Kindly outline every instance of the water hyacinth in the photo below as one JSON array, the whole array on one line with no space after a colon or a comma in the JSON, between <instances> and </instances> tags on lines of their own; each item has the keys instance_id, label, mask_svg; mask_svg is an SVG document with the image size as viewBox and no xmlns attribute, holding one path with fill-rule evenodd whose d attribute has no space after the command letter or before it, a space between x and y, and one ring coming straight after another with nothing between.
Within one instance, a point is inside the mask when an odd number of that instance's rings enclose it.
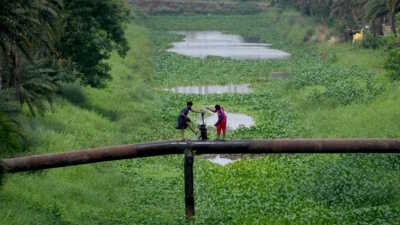
<instances>
[{"instance_id":1,"label":"water hyacinth","mask_svg":"<svg viewBox=\"0 0 400 225\"><path fill-rule=\"evenodd\" d=\"M227 112L237 112L251 116L256 121L255 126L228 132L227 139L290 138L400 138L399 114L400 110L400 89L388 93L388 84L383 75L378 79L375 64L353 67L349 63L360 63L369 58L379 62L380 58L371 56L379 53L371 50L355 51L344 44L329 47L328 51L337 56L320 56L317 44L302 43L302 31L315 27L314 23L293 11L276 12L272 9L265 14L242 16L169 16L149 17L139 26L132 23L128 32L131 50L125 60L112 55L111 61L113 78L104 90L84 88L84 95L90 103L78 105L69 99L57 99L54 111L33 121L38 139L34 152L42 153L72 149L176 139L180 137L175 128L176 116L188 100L193 100L195 109L220 103ZM322 155L295 154L289 155L245 156L240 160L222 167L195 155L194 174L196 218L193 224L386 224L397 224L400 219L400 159L398 155ZM9 177L0 192L0 224L32 224L32 217L37 224L185 224L183 162L181 155L128 160L51 170L41 173L25 174ZM218 57L194 59L167 52L170 44L183 38L169 30L217 30L241 35L245 38L273 44L275 48L293 53L290 60L237 61ZM249 84L252 92L248 94L233 93L201 95L172 93L164 90L180 86L226 85L231 84ZM270 79L272 72L284 72L289 75L287 79ZM210 139L216 138L215 130L209 129ZM198 139L194 134L188 134L189 139ZM197 115L190 113L190 118L195 119Z\"/></svg>"}]
</instances>

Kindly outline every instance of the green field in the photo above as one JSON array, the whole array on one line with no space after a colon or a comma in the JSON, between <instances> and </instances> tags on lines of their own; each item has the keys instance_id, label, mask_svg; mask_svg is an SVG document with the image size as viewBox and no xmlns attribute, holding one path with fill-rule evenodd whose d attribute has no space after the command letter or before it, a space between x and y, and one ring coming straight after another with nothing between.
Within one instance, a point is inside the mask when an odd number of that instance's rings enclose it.
<instances>
[{"instance_id":1,"label":"green field","mask_svg":"<svg viewBox=\"0 0 400 225\"><path fill-rule=\"evenodd\" d=\"M110 61L113 79L105 89L79 88L79 84L63 87L64 98L57 99L53 108L43 116L31 119L33 149L23 154L54 152L75 149L180 138L174 127L177 114L188 99L192 99L197 107L220 103L229 112L247 113L255 118L256 126L249 129L241 129L228 134L228 139L291 138L348 138L357 137L400 138L400 91L398 83L386 78L383 66L384 50L352 49L349 44L303 43L305 34L316 26L316 22L295 12L272 10L264 14L240 16L158 16L135 20L126 29L131 48L125 60L114 55ZM224 168L197 157L195 164L195 185L196 217L192 224L397 224L400 219L400 157L393 155L283 155L265 156L255 160L247 158ZM183 156L169 156L105 163L8 176L0 190L0 224L184 224ZM170 32L178 30L216 30L242 35L248 39L271 43L273 47L290 52L293 56L288 60L239 61L215 57L195 59L165 52L171 42L183 38ZM250 95L221 95L199 96L168 93L162 89L182 85L227 84L225 83L250 83L255 92ZM290 79L274 80L270 78L272 71L290 73ZM212 130L211 139L216 137Z\"/></svg>"}]
</instances>

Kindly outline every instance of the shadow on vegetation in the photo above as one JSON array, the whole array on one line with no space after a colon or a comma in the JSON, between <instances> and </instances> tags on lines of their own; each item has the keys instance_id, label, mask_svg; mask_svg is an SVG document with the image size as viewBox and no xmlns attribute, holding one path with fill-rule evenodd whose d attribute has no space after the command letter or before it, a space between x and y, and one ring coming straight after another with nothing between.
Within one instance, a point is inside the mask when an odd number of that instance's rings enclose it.
<instances>
[{"instance_id":1,"label":"shadow on vegetation","mask_svg":"<svg viewBox=\"0 0 400 225\"><path fill-rule=\"evenodd\" d=\"M254 36L248 36L250 37L246 37L244 38L245 42L254 43L262 43L262 41L260 37Z\"/></svg>"},{"instance_id":2,"label":"shadow on vegetation","mask_svg":"<svg viewBox=\"0 0 400 225\"><path fill-rule=\"evenodd\" d=\"M72 104L84 109L95 112L111 121L117 121L119 120L119 116L117 112L107 109L101 107L96 105L91 104L84 92L80 86L79 83L70 83L68 84L64 84L60 89L60 94L64 99L68 101Z\"/></svg>"},{"instance_id":3,"label":"shadow on vegetation","mask_svg":"<svg viewBox=\"0 0 400 225\"><path fill-rule=\"evenodd\" d=\"M0 162L0 191L1 189L2 184L5 171L4 165Z\"/></svg>"},{"instance_id":4,"label":"shadow on vegetation","mask_svg":"<svg viewBox=\"0 0 400 225\"><path fill-rule=\"evenodd\" d=\"M65 129L65 124L63 123L59 120L48 118L45 120L41 120L40 123L42 125L49 129L54 131L57 132L63 132Z\"/></svg>"}]
</instances>

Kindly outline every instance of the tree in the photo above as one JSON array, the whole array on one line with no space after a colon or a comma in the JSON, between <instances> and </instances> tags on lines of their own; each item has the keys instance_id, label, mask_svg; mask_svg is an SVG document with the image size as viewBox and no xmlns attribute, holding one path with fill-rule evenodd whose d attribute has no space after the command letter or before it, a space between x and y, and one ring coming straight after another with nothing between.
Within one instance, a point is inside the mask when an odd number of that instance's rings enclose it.
<instances>
[{"instance_id":1,"label":"tree","mask_svg":"<svg viewBox=\"0 0 400 225\"><path fill-rule=\"evenodd\" d=\"M396 14L400 9L400 0L370 0L366 3L365 7L366 13L366 18L373 20L388 15L390 22L391 28L393 33L397 40L398 34L397 27Z\"/></svg>"},{"instance_id":2,"label":"tree","mask_svg":"<svg viewBox=\"0 0 400 225\"><path fill-rule=\"evenodd\" d=\"M0 154L6 152L14 152L24 148L27 142L24 133L21 128L15 117L19 114L19 110L18 103L9 100L12 93L6 90L2 90L0 93Z\"/></svg>"},{"instance_id":3,"label":"tree","mask_svg":"<svg viewBox=\"0 0 400 225\"><path fill-rule=\"evenodd\" d=\"M397 24L396 13L398 12L400 5L400 0L387 0L387 8L389 12L389 16L391 25L392 31L393 32L396 39L397 40L398 35L397 28L396 22Z\"/></svg>"},{"instance_id":4,"label":"tree","mask_svg":"<svg viewBox=\"0 0 400 225\"><path fill-rule=\"evenodd\" d=\"M109 58L112 51L116 49L120 56L124 56L128 50L128 44L125 38L124 25L128 20L129 12L124 6L123 0L100 0L96 1L90 0L70 0L65 2L63 25L63 34L58 44L58 48L63 58L71 60L75 65L77 70L81 72L81 78L84 84L88 84L94 87L100 87L104 85L104 81L111 78L109 72L110 66L104 61Z\"/></svg>"},{"instance_id":5,"label":"tree","mask_svg":"<svg viewBox=\"0 0 400 225\"><path fill-rule=\"evenodd\" d=\"M124 33L124 25L128 20L129 12L125 9L123 0L32 0L28 1L22 0L0 0L0 150L9 149L21 149L25 141L18 118L21 114L21 105L27 105L32 115L45 110L45 103L51 101L58 88L60 81L72 81L79 78L84 82L95 87L103 86L105 80L110 78L109 67L104 61L109 58L112 51L116 50L122 57L127 53L128 45Z\"/></svg>"},{"instance_id":6,"label":"tree","mask_svg":"<svg viewBox=\"0 0 400 225\"><path fill-rule=\"evenodd\" d=\"M33 0L29 1L19 0L7 1L9 0L0 0L0 110L0 149L9 151L23 148L26 142L21 127L16 118L20 113L20 106L26 103L34 115L34 108L38 107L43 104L42 99L49 100L49 95L55 91L49 89L49 78L42 69L39 75L38 71L37 58L43 58L50 59L54 54L55 26L53 22L57 21L58 13L62 6L61 0ZM53 79L50 85L54 85Z\"/></svg>"},{"instance_id":7,"label":"tree","mask_svg":"<svg viewBox=\"0 0 400 225\"><path fill-rule=\"evenodd\" d=\"M2 70L0 75L2 83L1 87L10 88L15 88L17 99L23 104L24 102L21 93L21 85L23 81L22 74L22 64L34 64L34 53L41 49L47 49L50 51L53 41L52 21L57 17L57 10L62 4L57 0L35 0L27 2L22 0L8 1L2 0L2 9L0 13L0 50L1 58L0 67ZM5 68L9 69L8 77L6 77Z\"/></svg>"}]
</instances>

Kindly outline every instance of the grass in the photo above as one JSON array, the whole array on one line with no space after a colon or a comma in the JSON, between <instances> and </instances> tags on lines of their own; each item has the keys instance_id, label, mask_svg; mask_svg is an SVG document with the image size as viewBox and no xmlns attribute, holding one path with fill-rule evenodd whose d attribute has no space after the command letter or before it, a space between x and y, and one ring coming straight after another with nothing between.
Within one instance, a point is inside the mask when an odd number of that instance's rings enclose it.
<instances>
[{"instance_id":1,"label":"grass","mask_svg":"<svg viewBox=\"0 0 400 225\"><path fill-rule=\"evenodd\" d=\"M183 206L180 197L182 193L181 186L176 184L182 183L180 167L174 165L176 161L168 158L108 163L17 175L7 176L0 194L0 224L122 224L128 221L149 221L143 212L142 207L157 214L158 201L166 207L175 204L177 209L171 208L172 214L167 210L159 215L160 218L174 217L179 219ZM55 103L54 108L43 117L33 118L31 124L33 130L32 137L35 142L31 153L43 153L85 148L141 142L166 138L170 134L157 131L158 118L148 112L153 112L153 105L162 101L154 98L151 81L152 69L152 45L144 28L131 24L127 31L132 49L124 60L114 55L111 60L113 79L106 89L76 88L64 99L58 99ZM153 195L158 188L176 192L176 196L170 198L163 196L149 199L141 194L155 184L156 188L146 194ZM137 169L127 172L132 166ZM167 178L171 183L163 181ZM159 166L154 167L155 161ZM141 174L139 178L135 173ZM143 163L143 167L138 166Z\"/></svg>"},{"instance_id":2,"label":"grass","mask_svg":"<svg viewBox=\"0 0 400 225\"><path fill-rule=\"evenodd\" d=\"M380 62L383 52L379 50L352 50L348 44L329 45L325 44L303 43L304 36L316 23L293 11L272 10L265 14L241 16L160 16L133 23L127 28L131 49L126 58L121 59L114 55L111 60L113 79L105 89L80 88L76 85L66 86L63 91L65 97L57 100L53 109L43 117L33 118L31 123L34 146L31 153L42 153L92 147L178 138L180 134L174 128L177 114L187 99L192 99L197 107L219 103L229 112L241 112L255 117L256 126L250 129L242 129L228 134L229 138L252 139L258 138L303 137L343 138L360 137L399 138L400 124L395 122L399 115L400 88L385 78ZM367 155L281 155L261 157L257 160L246 159L224 167L199 159L195 161L196 220L192 224L396 224L400 219L400 165L398 155ZM0 192L0 224L184 224L183 156L168 156L106 163L7 176ZM275 44L273 46L292 53L291 60L240 61L211 57L204 59L188 58L164 51L171 42L183 38L167 32L171 30L218 30L242 35L246 38ZM202 85L203 84L250 83L255 92L250 95L216 95L204 96L172 94L161 89L178 85ZM289 71L291 80L270 80L271 71ZM378 58L376 64L371 58ZM216 138L213 131L210 138Z\"/></svg>"},{"instance_id":3,"label":"grass","mask_svg":"<svg viewBox=\"0 0 400 225\"><path fill-rule=\"evenodd\" d=\"M386 56L384 49L378 49L371 51L371 49L367 49L355 47L353 48L350 43L341 43L339 44L335 44L334 49L334 57L338 60L334 63L347 67L356 66L363 68L367 68L370 71L372 71L378 74L382 74L385 72L383 67ZM321 55L322 55L332 49L331 44L325 43L319 43L318 48Z\"/></svg>"}]
</instances>

